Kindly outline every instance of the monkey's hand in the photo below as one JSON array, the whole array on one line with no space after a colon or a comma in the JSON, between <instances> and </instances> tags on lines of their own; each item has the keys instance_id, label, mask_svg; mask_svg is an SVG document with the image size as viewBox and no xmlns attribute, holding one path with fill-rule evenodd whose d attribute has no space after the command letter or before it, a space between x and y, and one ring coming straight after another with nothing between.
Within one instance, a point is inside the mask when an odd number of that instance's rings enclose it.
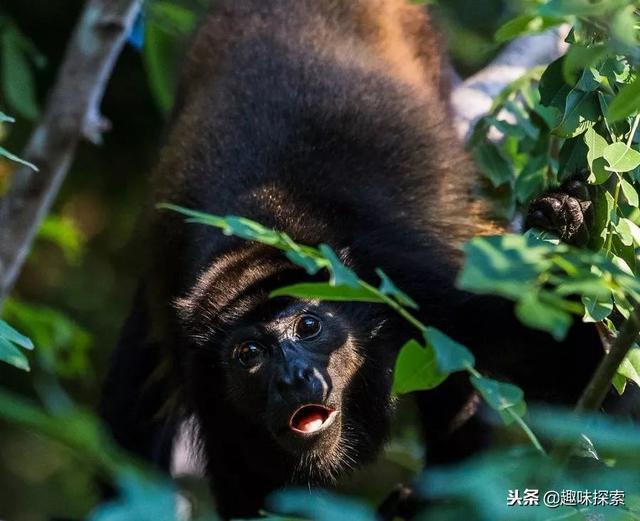
<instances>
[{"instance_id":1,"label":"monkey's hand","mask_svg":"<svg viewBox=\"0 0 640 521\"><path fill-rule=\"evenodd\" d=\"M525 222L525 229L536 228L548 231L555 234L566 243L581 246L587 245L589 238L589 232L593 219L593 210L588 189L584 182L575 178L567 181L559 189L547 193L531 202Z\"/></svg>"}]
</instances>

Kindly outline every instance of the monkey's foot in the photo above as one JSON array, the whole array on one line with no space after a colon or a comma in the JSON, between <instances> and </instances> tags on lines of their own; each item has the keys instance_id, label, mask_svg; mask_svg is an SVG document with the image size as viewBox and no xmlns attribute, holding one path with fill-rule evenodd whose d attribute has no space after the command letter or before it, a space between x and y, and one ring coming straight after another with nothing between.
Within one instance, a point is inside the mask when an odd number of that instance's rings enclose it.
<instances>
[{"instance_id":1,"label":"monkey's foot","mask_svg":"<svg viewBox=\"0 0 640 521\"><path fill-rule=\"evenodd\" d=\"M566 243L581 246L586 245L589 240L589 229L592 223L593 215L592 204L586 184L579 180L573 179L566 182L556 191L549 192L534 200L530 205L525 222L525 229L536 228L548 231L556 235Z\"/></svg>"}]
</instances>

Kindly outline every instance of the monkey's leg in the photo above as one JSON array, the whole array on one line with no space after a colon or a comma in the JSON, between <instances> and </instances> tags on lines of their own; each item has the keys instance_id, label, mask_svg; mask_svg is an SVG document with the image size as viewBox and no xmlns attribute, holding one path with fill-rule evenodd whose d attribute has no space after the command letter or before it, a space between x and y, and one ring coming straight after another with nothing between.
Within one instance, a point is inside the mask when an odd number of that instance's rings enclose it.
<instances>
[{"instance_id":1,"label":"monkey's leg","mask_svg":"<svg viewBox=\"0 0 640 521\"><path fill-rule=\"evenodd\" d=\"M556 190L547 193L533 201L530 205L525 222L525 229L537 228L551 232L558 235L560 239L569 244L580 246L586 245L589 240L589 229L592 225L593 217L592 204L587 186L583 181L574 178L569 180Z\"/></svg>"}]
</instances>

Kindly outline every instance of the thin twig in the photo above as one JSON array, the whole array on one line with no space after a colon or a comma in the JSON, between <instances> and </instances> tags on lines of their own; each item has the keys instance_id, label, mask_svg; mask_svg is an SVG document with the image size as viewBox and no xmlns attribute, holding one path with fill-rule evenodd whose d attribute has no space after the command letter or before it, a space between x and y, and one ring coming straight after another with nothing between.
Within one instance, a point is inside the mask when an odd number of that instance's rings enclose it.
<instances>
[{"instance_id":1,"label":"thin twig","mask_svg":"<svg viewBox=\"0 0 640 521\"><path fill-rule=\"evenodd\" d=\"M633 345L636 341L640 333L640 306L636 306L620 330L609 351L602 360L580 398L575 409L576 413L580 413L599 409L611 387L612 381L620 365Z\"/></svg>"},{"instance_id":2,"label":"thin twig","mask_svg":"<svg viewBox=\"0 0 640 521\"><path fill-rule=\"evenodd\" d=\"M51 91L43 117L33 133L21 157L40 168L37 173L26 167L18 169L13 177L9 191L0 201L0 302L5 298L15 282L40 224L53 202L71 164L79 141L84 138L93 143L100 143L102 132L108 129L108 122L100 115L99 106L111 73L141 6L142 0L89 0L71 38L55 84Z\"/></svg>"},{"instance_id":3,"label":"thin twig","mask_svg":"<svg viewBox=\"0 0 640 521\"><path fill-rule=\"evenodd\" d=\"M611 387L613 379L620 365L640 334L640 306L636 306L622 327L585 388L574 409L575 416L600 409ZM564 469L579 442L577 440L573 442L560 442L553 447L549 454L558 462L558 472Z\"/></svg>"}]
</instances>

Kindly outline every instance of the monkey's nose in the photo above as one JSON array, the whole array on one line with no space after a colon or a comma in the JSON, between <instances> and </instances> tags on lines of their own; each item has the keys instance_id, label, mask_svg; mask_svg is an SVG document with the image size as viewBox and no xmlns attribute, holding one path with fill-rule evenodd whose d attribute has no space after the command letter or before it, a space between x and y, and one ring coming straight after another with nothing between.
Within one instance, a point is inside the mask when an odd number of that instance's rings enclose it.
<instances>
[{"instance_id":1,"label":"monkey's nose","mask_svg":"<svg viewBox=\"0 0 640 521\"><path fill-rule=\"evenodd\" d=\"M292 391L297 391L313 386L314 372L312 367L300 364L289 364L283 368L276 377L276 387L281 394L286 394Z\"/></svg>"}]
</instances>

